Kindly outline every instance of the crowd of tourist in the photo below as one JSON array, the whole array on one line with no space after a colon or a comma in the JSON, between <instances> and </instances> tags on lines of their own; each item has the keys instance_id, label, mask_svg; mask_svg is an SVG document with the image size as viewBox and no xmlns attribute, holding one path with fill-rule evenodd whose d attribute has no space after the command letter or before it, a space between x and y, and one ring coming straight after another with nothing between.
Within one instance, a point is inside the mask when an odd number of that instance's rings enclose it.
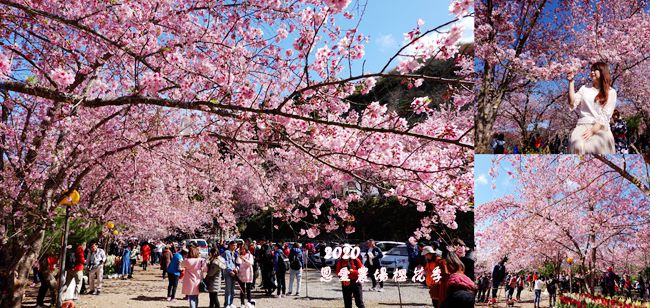
<instances>
[{"instance_id":1,"label":"crowd of tourist","mask_svg":"<svg viewBox=\"0 0 650 308\"><path fill-rule=\"evenodd\" d=\"M377 275L382 267L381 261L385 254L372 239L364 242L364 256L327 260L327 248L332 246L323 242L310 242L303 244L298 242L280 243L246 240L214 242L210 247L199 247L196 241L167 242L139 241L134 240L119 244L115 243L106 246L108 253L96 243L73 245L68 246L65 263L66 272L63 293L72 295L63 300L77 301L81 295L101 295L104 270L108 260L107 255L111 255L111 265L117 273L112 277L124 280L132 279L135 265L147 272L154 264L160 271L160 278L166 281L166 301L175 301L180 292L191 308L199 306L199 292L209 293L209 307L234 307L239 293L239 306L247 308L256 305L251 292L257 288L264 296L271 297L301 296L303 273L308 264L318 269L333 265L333 274L340 279L342 300L345 307L364 307L362 280L359 275L368 275L369 291L384 292L384 279ZM472 307L477 287L474 283L474 261L466 255L468 250L461 240L456 239L448 245L442 245L437 242L426 245L412 240L407 243L408 265L404 270L404 283L419 282L427 286L433 307ZM55 292L57 260L54 256L42 257L34 266L35 283L41 282L38 294L37 307L44 307L44 300L48 291ZM345 250L353 249L352 244L339 245ZM201 249L209 249L207 256L201 256ZM320 258L308 258L307 255L316 255Z\"/></svg>"},{"instance_id":2,"label":"crowd of tourist","mask_svg":"<svg viewBox=\"0 0 650 308\"><path fill-rule=\"evenodd\" d=\"M476 280L477 289L476 303L496 303L502 300L509 305L522 301L522 291L532 292L534 297L533 301L534 307L555 307L557 303L557 298L563 293L579 293L588 292L585 279L579 275L557 274L544 275L538 272L532 271L507 272L506 267L507 257L504 257L499 263L495 265L491 273L484 273L479 275ZM630 274L619 276L615 273L612 267L608 267L598 279L597 287L599 288L597 293L607 297L620 297L624 299L645 300L650 298L648 291L650 287L642 272L638 272L634 280ZM542 296L543 292L548 298L548 306L542 304Z\"/></svg>"}]
</instances>

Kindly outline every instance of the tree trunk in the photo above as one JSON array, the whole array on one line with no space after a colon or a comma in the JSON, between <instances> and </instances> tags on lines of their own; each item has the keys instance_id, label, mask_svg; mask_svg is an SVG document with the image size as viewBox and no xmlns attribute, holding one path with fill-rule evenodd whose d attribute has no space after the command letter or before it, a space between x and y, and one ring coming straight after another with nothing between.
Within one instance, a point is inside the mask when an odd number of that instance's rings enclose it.
<instances>
[{"instance_id":1,"label":"tree trunk","mask_svg":"<svg viewBox=\"0 0 650 308\"><path fill-rule=\"evenodd\" d=\"M497 112L502 100L502 96L501 92L493 92L492 85L494 77L493 66L486 61L484 64L484 71L483 78L479 94L477 100L477 109L475 119L475 152L478 154L491 154L490 141L492 135L492 131Z\"/></svg>"},{"instance_id":2,"label":"tree trunk","mask_svg":"<svg viewBox=\"0 0 650 308\"><path fill-rule=\"evenodd\" d=\"M19 308L22 306L22 302L25 290L25 286L29 283L29 275L32 267L32 263L37 259L43 243L45 232L44 230L39 228L30 236L26 238L26 243L19 243L21 247L28 247L14 252L16 254L9 258L10 264L8 269L9 273L7 277L7 288L9 296L2 303L1 308ZM17 237L17 240L25 240L23 237Z\"/></svg>"}]
</instances>

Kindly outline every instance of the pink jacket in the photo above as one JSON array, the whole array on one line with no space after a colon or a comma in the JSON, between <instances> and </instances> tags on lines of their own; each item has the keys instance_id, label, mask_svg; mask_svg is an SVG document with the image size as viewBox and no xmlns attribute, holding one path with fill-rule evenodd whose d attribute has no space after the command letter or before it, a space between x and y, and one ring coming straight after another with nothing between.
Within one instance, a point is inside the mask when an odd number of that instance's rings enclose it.
<instances>
[{"instance_id":1,"label":"pink jacket","mask_svg":"<svg viewBox=\"0 0 650 308\"><path fill-rule=\"evenodd\" d=\"M253 269L254 257L250 252L245 255L240 255L236 261L239 265L239 270L238 274L239 280L245 283L253 283Z\"/></svg>"},{"instance_id":2,"label":"pink jacket","mask_svg":"<svg viewBox=\"0 0 650 308\"><path fill-rule=\"evenodd\" d=\"M181 263L181 267L185 269L184 276L182 282L182 293L188 295L199 295L199 285L203 278L204 273L207 271L207 264L205 260L201 258L190 258L184 259Z\"/></svg>"}]
</instances>

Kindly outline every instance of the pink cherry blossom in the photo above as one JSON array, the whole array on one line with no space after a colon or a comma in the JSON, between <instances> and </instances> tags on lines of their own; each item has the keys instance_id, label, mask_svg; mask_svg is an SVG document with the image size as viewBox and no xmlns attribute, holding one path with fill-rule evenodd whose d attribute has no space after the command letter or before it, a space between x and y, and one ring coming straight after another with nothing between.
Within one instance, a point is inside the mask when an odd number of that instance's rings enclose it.
<instances>
[{"instance_id":1,"label":"pink cherry blossom","mask_svg":"<svg viewBox=\"0 0 650 308\"><path fill-rule=\"evenodd\" d=\"M64 88L70 85L74 82L74 75L69 71L65 70L61 68L58 68L50 72L51 77L54 82L56 82L59 87Z\"/></svg>"},{"instance_id":2,"label":"pink cherry blossom","mask_svg":"<svg viewBox=\"0 0 650 308\"><path fill-rule=\"evenodd\" d=\"M0 53L0 75L9 75L11 71L11 62L10 58L7 55Z\"/></svg>"}]
</instances>

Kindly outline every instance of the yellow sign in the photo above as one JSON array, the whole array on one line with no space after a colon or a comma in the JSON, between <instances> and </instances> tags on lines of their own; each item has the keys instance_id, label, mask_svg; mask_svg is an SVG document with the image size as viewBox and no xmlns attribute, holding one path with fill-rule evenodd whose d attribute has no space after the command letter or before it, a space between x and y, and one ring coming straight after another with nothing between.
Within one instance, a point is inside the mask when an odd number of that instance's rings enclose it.
<instances>
[{"instance_id":1,"label":"yellow sign","mask_svg":"<svg viewBox=\"0 0 650 308\"><path fill-rule=\"evenodd\" d=\"M77 205L80 199L80 195L78 191L76 190L71 191L68 195L63 197L63 198L59 203L59 204L64 205Z\"/></svg>"}]
</instances>

